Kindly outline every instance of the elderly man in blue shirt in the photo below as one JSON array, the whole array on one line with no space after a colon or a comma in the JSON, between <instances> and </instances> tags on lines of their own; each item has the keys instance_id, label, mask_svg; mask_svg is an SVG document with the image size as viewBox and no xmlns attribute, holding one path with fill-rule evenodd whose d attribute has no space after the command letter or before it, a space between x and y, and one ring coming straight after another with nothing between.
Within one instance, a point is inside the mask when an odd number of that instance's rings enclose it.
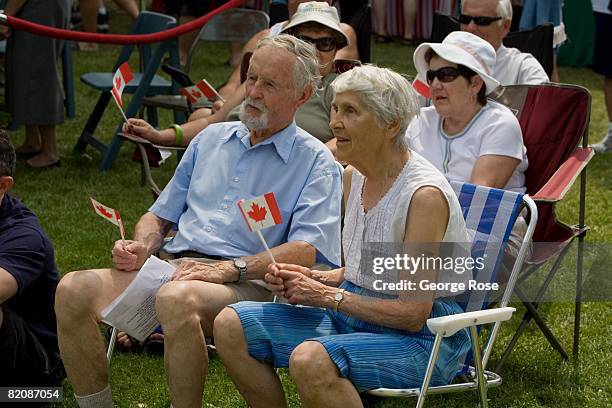
<instances>
[{"instance_id":1,"label":"elderly man in blue shirt","mask_svg":"<svg viewBox=\"0 0 612 408\"><path fill-rule=\"evenodd\" d=\"M187 260L180 263L172 281L162 286L157 295L156 310L165 335L165 364L167 380L174 408L201 406L208 359L204 338L211 335L214 317L227 305L243 300L272 300L271 293L261 284L270 260L257 236L249 231L236 205L236 201L274 192L282 215L283 224L261 230L277 262L310 266L316 263L340 265L340 220L341 176L334 159L322 143L295 125L294 113L316 90L319 79L316 52L312 46L291 36L282 35L262 40L253 55L246 82L247 96L241 108L241 122L221 123L209 126L191 142L172 179L155 203L136 225L134 240L116 243L112 251L114 268L80 271L67 274L58 286L56 305L60 351L78 403L82 407L112 407L112 402L103 343L98 327L100 311L127 287L147 258L161 248L164 238L174 225L179 226L176 235L163 249L175 257L201 255L209 261Z\"/></svg>"}]
</instances>

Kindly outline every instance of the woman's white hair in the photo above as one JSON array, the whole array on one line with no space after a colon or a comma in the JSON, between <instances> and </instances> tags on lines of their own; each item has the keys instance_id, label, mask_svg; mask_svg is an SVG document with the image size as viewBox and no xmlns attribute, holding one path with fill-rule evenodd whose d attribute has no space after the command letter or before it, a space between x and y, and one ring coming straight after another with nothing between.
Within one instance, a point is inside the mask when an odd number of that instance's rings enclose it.
<instances>
[{"instance_id":1,"label":"woman's white hair","mask_svg":"<svg viewBox=\"0 0 612 408\"><path fill-rule=\"evenodd\" d=\"M356 67L338 76L331 84L334 94L348 92L356 92L361 96L362 100L373 114L377 124L381 126L390 125L394 123L399 123L399 131L393 141L396 146L402 148L407 148L405 133L410 122L419 114L420 108L417 95L409 81L401 75L387 68L381 68L374 65Z\"/></svg>"},{"instance_id":2,"label":"woman's white hair","mask_svg":"<svg viewBox=\"0 0 612 408\"><path fill-rule=\"evenodd\" d=\"M285 34L281 34L273 37L267 37L261 40L257 44L256 49L269 46L286 50L294 56L296 60L294 65L293 76L293 85L297 92L303 91L308 85L312 85L313 91L317 90L321 80L320 70L315 47L312 45L291 35Z\"/></svg>"}]
</instances>

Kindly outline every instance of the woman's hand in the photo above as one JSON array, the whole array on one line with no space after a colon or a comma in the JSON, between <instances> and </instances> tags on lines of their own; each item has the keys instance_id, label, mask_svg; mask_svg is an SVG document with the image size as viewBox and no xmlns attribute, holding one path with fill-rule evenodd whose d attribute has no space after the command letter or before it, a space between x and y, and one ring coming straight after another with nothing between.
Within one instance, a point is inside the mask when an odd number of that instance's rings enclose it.
<instances>
[{"instance_id":1,"label":"woman's hand","mask_svg":"<svg viewBox=\"0 0 612 408\"><path fill-rule=\"evenodd\" d=\"M151 141L152 143L165 145L169 143L162 137L161 133L153 127L148 123L141 119L131 118L123 124L123 132L129 134Z\"/></svg>"},{"instance_id":2,"label":"woman's hand","mask_svg":"<svg viewBox=\"0 0 612 408\"><path fill-rule=\"evenodd\" d=\"M308 268L299 265L280 263L268 265L268 273L263 277L266 283L268 288L275 296L279 296L283 297L285 289L284 280L278 275L280 270L284 270L296 272L308 277L311 277L312 271Z\"/></svg>"},{"instance_id":3,"label":"woman's hand","mask_svg":"<svg viewBox=\"0 0 612 408\"><path fill-rule=\"evenodd\" d=\"M282 265L275 274L275 277L282 279L283 295L290 304L298 304L319 307L333 307L336 289L319 282L306 275L303 270L311 271L307 268L300 267L296 265L288 265L290 268L285 269Z\"/></svg>"}]
</instances>

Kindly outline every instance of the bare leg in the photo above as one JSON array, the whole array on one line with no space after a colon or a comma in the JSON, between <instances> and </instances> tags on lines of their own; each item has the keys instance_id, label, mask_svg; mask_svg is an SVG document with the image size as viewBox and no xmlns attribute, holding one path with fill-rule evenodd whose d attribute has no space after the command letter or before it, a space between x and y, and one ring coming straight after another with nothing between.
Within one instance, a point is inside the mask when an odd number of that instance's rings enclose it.
<instances>
[{"instance_id":1,"label":"bare leg","mask_svg":"<svg viewBox=\"0 0 612 408\"><path fill-rule=\"evenodd\" d=\"M28 164L33 167L43 167L54 163L59 160L59 154L56 139L55 125L37 126L40 136L40 153L28 160Z\"/></svg>"},{"instance_id":2,"label":"bare leg","mask_svg":"<svg viewBox=\"0 0 612 408\"><path fill-rule=\"evenodd\" d=\"M104 343L99 331L100 311L125 289L136 275L136 272L123 272L107 269L101 269L68 273L59 283L56 294L55 305L58 327L58 339L61 356L70 381L76 395L89 395L99 392L108 385L108 365L105 354Z\"/></svg>"},{"instance_id":3,"label":"bare leg","mask_svg":"<svg viewBox=\"0 0 612 408\"><path fill-rule=\"evenodd\" d=\"M238 42L231 42L230 45L230 57L229 62L232 67L236 67L240 65L241 61L242 53L242 49L244 45Z\"/></svg>"},{"instance_id":4,"label":"bare leg","mask_svg":"<svg viewBox=\"0 0 612 408\"><path fill-rule=\"evenodd\" d=\"M557 55L556 51L557 50L553 51L553 67L551 75L551 82L559 83L559 77L557 65Z\"/></svg>"},{"instance_id":5,"label":"bare leg","mask_svg":"<svg viewBox=\"0 0 612 408\"><path fill-rule=\"evenodd\" d=\"M612 77L606 77L604 80L604 87L603 85L605 103L609 121L608 126L607 132L603 139L594 145L593 146L596 152L601 153L605 153L612 152Z\"/></svg>"},{"instance_id":6,"label":"bare leg","mask_svg":"<svg viewBox=\"0 0 612 408\"><path fill-rule=\"evenodd\" d=\"M22 145L16 148L16 153L21 154L37 153L41 148L41 136L39 131L38 126L32 125L26 125L25 130L26 138Z\"/></svg>"},{"instance_id":7,"label":"bare leg","mask_svg":"<svg viewBox=\"0 0 612 408\"><path fill-rule=\"evenodd\" d=\"M376 23L377 27L377 34L382 37L387 37L386 24L386 6L387 0L373 0L373 7L372 9Z\"/></svg>"},{"instance_id":8,"label":"bare leg","mask_svg":"<svg viewBox=\"0 0 612 408\"><path fill-rule=\"evenodd\" d=\"M97 17L99 6L98 0L79 0L79 8L81 15L83 23L83 31L88 32L95 33L97 30ZM80 42L78 45L79 49L83 51L98 51L98 44L93 43L89 43Z\"/></svg>"},{"instance_id":9,"label":"bare leg","mask_svg":"<svg viewBox=\"0 0 612 408\"><path fill-rule=\"evenodd\" d=\"M235 385L250 407L287 407L282 385L273 368L269 365L261 363L249 355L246 341L239 317L233 309L227 307L215 318L214 338L218 353Z\"/></svg>"},{"instance_id":10,"label":"bare leg","mask_svg":"<svg viewBox=\"0 0 612 408\"><path fill-rule=\"evenodd\" d=\"M179 53L180 63L181 67L185 67L189 53L191 49L192 44L196 38L199 30L194 30L179 37ZM184 24L193 21L195 18L192 16L180 16L179 20L179 24Z\"/></svg>"},{"instance_id":11,"label":"bare leg","mask_svg":"<svg viewBox=\"0 0 612 408\"><path fill-rule=\"evenodd\" d=\"M135 0L114 0L115 3L122 9L129 14L132 19L136 19L139 13L139 9L137 4Z\"/></svg>"},{"instance_id":12,"label":"bare leg","mask_svg":"<svg viewBox=\"0 0 612 408\"><path fill-rule=\"evenodd\" d=\"M404 33L403 38L406 40L413 40L414 36L414 28L415 20L417 12L417 0L404 0L403 3L404 25Z\"/></svg>"},{"instance_id":13,"label":"bare leg","mask_svg":"<svg viewBox=\"0 0 612 408\"><path fill-rule=\"evenodd\" d=\"M357 391L348 379L340 377L337 368L330 358L325 348L319 343L315 341L306 341L298 346L291 355L289 366L291 375L296 384L300 398L304 407L363 407L362 402Z\"/></svg>"},{"instance_id":14,"label":"bare leg","mask_svg":"<svg viewBox=\"0 0 612 408\"><path fill-rule=\"evenodd\" d=\"M205 343L205 336L212 334L214 318L226 306L237 301L235 294L228 286L193 280L195 281L173 281L165 285L159 290L156 300L156 310L164 332L165 364L167 382L169 387L173 406L177 408L201 406L205 379L208 366L208 356Z\"/></svg>"}]
</instances>

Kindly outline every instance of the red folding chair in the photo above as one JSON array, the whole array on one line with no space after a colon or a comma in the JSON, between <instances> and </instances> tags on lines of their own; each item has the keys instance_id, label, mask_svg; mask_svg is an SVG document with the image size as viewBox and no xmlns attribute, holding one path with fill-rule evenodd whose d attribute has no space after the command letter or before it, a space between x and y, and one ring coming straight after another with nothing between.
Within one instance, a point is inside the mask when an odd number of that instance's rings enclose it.
<instances>
[{"instance_id":1,"label":"red folding chair","mask_svg":"<svg viewBox=\"0 0 612 408\"><path fill-rule=\"evenodd\" d=\"M552 346L567 360L568 355L547 325L538 311L539 304L575 238L578 238L576 274L576 296L573 347L573 355L577 359L579 348L579 339L584 245L584 241L588 228L585 223L586 166L595 153L588 145L588 127L590 115L591 97L587 89L579 86L558 84L516 85L501 88L493 98L509 107L519 119L530 165L525 175L527 192L537 204L539 217L533 239L534 243L546 242L546 245L534 245L532 254L523 271L521 281L525 280L541 267L552 261L552 265L533 299L528 300L518 283L514 292L527 308L520 325L498 363L496 371L501 369L529 322L534 320ZM556 218L555 205L562 199L580 175L579 212L577 225L569 225Z\"/></svg>"}]
</instances>

